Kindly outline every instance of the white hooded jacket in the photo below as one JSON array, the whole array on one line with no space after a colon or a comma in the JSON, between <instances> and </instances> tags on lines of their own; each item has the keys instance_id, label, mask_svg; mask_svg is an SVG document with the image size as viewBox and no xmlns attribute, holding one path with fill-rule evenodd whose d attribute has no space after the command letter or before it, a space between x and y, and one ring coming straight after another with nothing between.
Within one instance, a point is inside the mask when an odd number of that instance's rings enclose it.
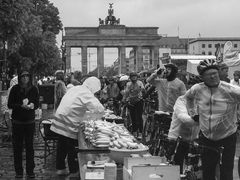
<instances>
[{"instance_id":1,"label":"white hooded jacket","mask_svg":"<svg viewBox=\"0 0 240 180\"><path fill-rule=\"evenodd\" d=\"M95 77L91 77L86 79L82 85L75 86L68 90L66 94L64 95L58 108L55 114L55 118L56 117L51 126L51 130L57 133L62 135L73 139L77 139L77 136L79 128L80 122L82 121L86 111L90 111L90 112L95 114L95 117L102 117L104 111L104 107L94 95L94 93L95 93L100 90L100 80Z\"/></svg>"}]
</instances>

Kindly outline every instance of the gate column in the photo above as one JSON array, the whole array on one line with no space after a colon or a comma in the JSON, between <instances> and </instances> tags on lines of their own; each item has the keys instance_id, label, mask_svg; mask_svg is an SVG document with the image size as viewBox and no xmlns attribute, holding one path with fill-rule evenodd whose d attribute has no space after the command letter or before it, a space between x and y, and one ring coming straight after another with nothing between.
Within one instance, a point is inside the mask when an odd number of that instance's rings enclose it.
<instances>
[{"instance_id":1,"label":"gate column","mask_svg":"<svg viewBox=\"0 0 240 180\"><path fill-rule=\"evenodd\" d=\"M155 67L156 68L159 63L159 47L155 46L153 48L152 46L150 53L151 51L150 55L151 57L150 58L152 59L152 63L153 67Z\"/></svg>"},{"instance_id":2,"label":"gate column","mask_svg":"<svg viewBox=\"0 0 240 180\"><path fill-rule=\"evenodd\" d=\"M88 47L85 46L81 47L82 54L81 52L82 58L82 74L85 75L87 74L87 48Z\"/></svg>"},{"instance_id":3,"label":"gate column","mask_svg":"<svg viewBox=\"0 0 240 180\"><path fill-rule=\"evenodd\" d=\"M104 70L104 48L102 47L97 47L97 63L98 77L101 75Z\"/></svg>"},{"instance_id":4,"label":"gate column","mask_svg":"<svg viewBox=\"0 0 240 180\"><path fill-rule=\"evenodd\" d=\"M66 72L71 72L71 47L70 46L66 46Z\"/></svg>"},{"instance_id":5,"label":"gate column","mask_svg":"<svg viewBox=\"0 0 240 180\"><path fill-rule=\"evenodd\" d=\"M123 46L119 47L118 48L118 52L119 62L119 66L118 73L121 74L125 74L126 72L126 48Z\"/></svg>"},{"instance_id":6,"label":"gate column","mask_svg":"<svg viewBox=\"0 0 240 180\"><path fill-rule=\"evenodd\" d=\"M140 72L143 68L143 56L142 47L141 46L137 46L136 49L136 72Z\"/></svg>"}]
</instances>

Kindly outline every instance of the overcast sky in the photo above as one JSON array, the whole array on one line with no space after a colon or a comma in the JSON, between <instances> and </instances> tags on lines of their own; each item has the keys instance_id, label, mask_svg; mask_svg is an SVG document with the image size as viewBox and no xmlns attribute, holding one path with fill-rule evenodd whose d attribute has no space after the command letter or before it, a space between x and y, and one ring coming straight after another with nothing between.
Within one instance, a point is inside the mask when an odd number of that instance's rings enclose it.
<instances>
[{"instance_id":1,"label":"overcast sky","mask_svg":"<svg viewBox=\"0 0 240 180\"><path fill-rule=\"evenodd\" d=\"M113 3L114 15L116 18L120 18L120 24L130 27L141 27L148 26L159 27L158 34L166 34L170 36L188 37L195 38L201 35L201 37L240 37L240 0L50 0L59 10L61 20L64 27L97 27L99 24L98 18L104 19L108 14L109 3ZM95 53L93 49L93 54Z\"/></svg>"}]
</instances>

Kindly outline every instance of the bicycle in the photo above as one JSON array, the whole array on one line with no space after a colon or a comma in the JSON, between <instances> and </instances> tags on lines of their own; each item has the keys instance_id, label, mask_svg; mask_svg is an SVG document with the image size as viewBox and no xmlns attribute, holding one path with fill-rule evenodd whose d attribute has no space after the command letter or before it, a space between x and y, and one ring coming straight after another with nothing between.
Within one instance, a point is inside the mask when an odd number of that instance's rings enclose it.
<instances>
[{"instance_id":1,"label":"bicycle","mask_svg":"<svg viewBox=\"0 0 240 180\"><path fill-rule=\"evenodd\" d=\"M143 142L147 143L150 139L150 135L153 130L153 125L155 109L155 101L148 98L143 100L144 104L143 119L145 119L144 123L142 136Z\"/></svg>"},{"instance_id":2,"label":"bicycle","mask_svg":"<svg viewBox=\"0 0 240 180\"><path fill-rule=\"evenodd\" d=\"M181 175L181 180L201 180L202 178L202 167L201 160L202 152L206 149L219 153L220 157L219 162L217 163L221 164L222 158L223 147L215 148L210 147L203 144L197 140L191 141L192 142L185 141L180 137L176 140L170 141L175 143L174 146L174 150L172 152L171 148L173 148L173 146L169 148L170 144L167 145L169 146L164 148L168 149L167 150L166 156L168 156L168 163L171 164L175 165L174 158L175 155L176 157L177 149L179 148L179 144L182 142L187 143L189 146L189 148L187 156L184 158L185 160L183 164L183 172ZM173 143L171 144L172 146L173 144Z\"/></svg>"},{"instance_id":3,"label":"bicycle","mask_svg":"<svg viewBox=\"0 0 240 180\"><path fill-rule=\"evenodd\" d=\"M145 143L149 146L149 150L152 155L159 156L164 156L166 152L165 151L165 147L166 145L164 141L162 141L167 135L170 127L171 121L171 116L169 113L156 111L155 112L153 116L153 119L150 126L152 127L150 131L150 140L147 142ZM145 131L144 134L146 133Z\"/></svg>"},{"instance_id":4,"label":"bicycle","mask_svg":"<svg viewBox=\"0 0 240 180\"><path fill-rule=\"evenodd\" d=\"M132 122L130 114L129 108L128 108L130 105L128 101L124 102L123 101L121 107L121 111L120 115L123 119L124 121L124 125L128 130L131 134L132 132Z\"/></svg>"}]
</instances>

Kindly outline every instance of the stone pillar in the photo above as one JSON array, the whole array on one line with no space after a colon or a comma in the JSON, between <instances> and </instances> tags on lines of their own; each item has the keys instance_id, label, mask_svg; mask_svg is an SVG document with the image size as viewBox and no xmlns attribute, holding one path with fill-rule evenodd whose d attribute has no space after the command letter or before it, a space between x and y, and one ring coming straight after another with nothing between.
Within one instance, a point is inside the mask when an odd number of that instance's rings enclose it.
<instances>
[{"instance_id":1,"label":"stone pillar","mask_svg":"<svg viewBox=\"0 0 240 180\"><path fill-rule=\"evenodd\" d=\"M97 47L97 63L98 77L103 73L104 69L104 48L102 47Z\"/></svg>"},{"instance_id":2,"label":"stone pillar","mask_svg":"<svg viewBox=\"0 0 240 180\"><path fill-rule=\"evenodd\" d=\"M82 47L81 48L82 62L82 74L85 75L87 74L87 69L88 71L87 66L87 48L88 47L84 46Z\"/></svg>"},{"instance_id":3,"label":"stone pillar","mask_svg":"<svg viewBox=\"0 0 240 180\"><path fill-rule=\"evenodd\" d=\"M151 59L152 57L152 63L153 67L157 67L157 64L161 63L159 61L159 47L155 46L151 48L153 49L152 50L151 57L152 55Z\"/></svg>"},{"instance_id":4,"label":"stone pillar","mask_svg":"<svg viewBox=\"0 0 240 180\"><path fill-rule=\"evenodd\" d=\"M71 47L70 46L66 46L66 72L71 72Z\"/></svg>"},{"instance_id":5,"label":"stone pillar","mask_svg":"<svg viewBox=\"0 0 240 180\"><path fill-rule=\"evenodd\" d=\"M140 72L142 70L143 66L143 56L142 47L141 46L137 46L136 49L136 72Z\"/></svg>"},{"instance_id":6,"label":"stone pillar","mask_svg":"<svg viewBox=\"0 0 240 180\"><path fill-rule=\"evenodd\" d=\"M122 46L118 48L118 54L119 64L118 73L121 74L126 74L126 48L123 46Z\"/></svg>"}]
</instances>

